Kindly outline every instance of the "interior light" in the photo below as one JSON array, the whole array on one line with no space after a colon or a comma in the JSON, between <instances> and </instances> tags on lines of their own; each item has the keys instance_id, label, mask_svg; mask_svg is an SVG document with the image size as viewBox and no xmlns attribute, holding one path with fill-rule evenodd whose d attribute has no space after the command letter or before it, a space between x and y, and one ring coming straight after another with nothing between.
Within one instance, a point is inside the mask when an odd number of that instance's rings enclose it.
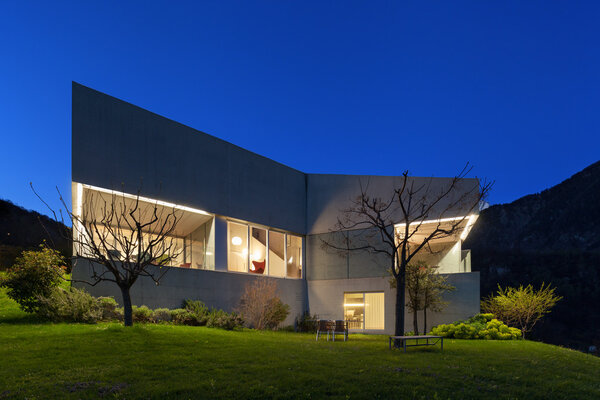
<instances>
[{"instance_id":1,"label":"interior light","mask_svg":"<svg viewBox=\"0 0 600 400\"><path fill-rule=\"evenodd\" d=\"M253 253L252 258L255 260L260 260L258 259L262 258L261 256L261 252L257 250Z\"/></svg>"},{"instance_id":2,"label":"interior light","mask_svg":"<svg viewBox=\"0 0 600 400\"><path fill-rule=\"evenodd\" d=\"M459 217L443 218L431 220L420 220L411 222L410 225L416 225L427 224L449 222L461 220L466 220L470 217L468 216L457 216ZM395 227L402 227L406 225L405 223L400 223L395 225Z\"/></svg>"},{"instance_id":3,"label":"interior light","mask_svg":"<svg viewBox=\"0 0 600 400\"><path fill-rule=\"evenodd\" d=\"M129 199L136 200L136 199L140 201L163 206L177 209L203 215L209 216L213 215L208 212L190 207L179 205L172 203L155 199L145 197L112 190L90 185L83 184L83 188L89 189L94 191L106 193L113 195L121 196Z\"/></svg>"},{"instance_id":4,"label":"interior light","mask_svg":"<svg viewBox=\"0 0 600 400\"><path fill-rule=\"evenodd\" d=\"M344 304L344 307L355 307L364 306L364 303L348 303Z\"/></svg>"},{"instance_id":5,"label":"interior light","mask_svg":"<svg viewBox=\"0 0 600 400\"><path fill-rule=\"evenodd\" d=\"M209 256L213 255L213 253L211 252L206 252L206 255Z\"/></svg>"},{"instance_id":6,"label":"interior light","mask_svg":"<svg viewBox=\"0 0 600 400\"><path fill-rule=\"evenodd\" d=\"M232 238L232 244L238 246L236 245L241 245L242 243L242 239L240 237L236 236Z\"/></svg>"},{"instance_id":7,"label":"interior light","mask_svg":"<svg viewBox=\"0 0 600 400\"><path fill-rule=\"evenodd\" d=\"M253 271L255 270L255 268L253 264L250 265L250 270Z\"/></svg>"},{"instance_id":8,"label":"interior light","mask_svg":"<svg viewBox=\"0 0 600 400\"><path fill-rule=\"evenodd\" d=\"M76 209L75 214L80 217L81 217L82 213L83 191L83 186L81 183L77 183L76 186Z\"/></svg>"},{"instance_id":9,"label":"interior light","mask_svg":"<svg viewBox=\"0 0 600 400\"><path fill-rule=\"evenodd\" d=\"M249 249L245 248L242 250L242 255L243 253L244 257L248 255L248 250Z\"/></svg>"},{"instance_id":10,"label":"interior light","mask_svg":"<svg viewBox=\"0 0 600 400\"><path fill-rule=\"evenodd\" d=\"M460 238L461 240L465 240L469 233L473 225L477 219L477 216L475 215L471 215L469 218L467 223L461 234Z\"/></svg>"},{"instance_id":11,"label":"interior light","mask_svg":"<svg viewBox=\"0 0 600 400\"><path fill-rule=\"evenodd\" d=\"M291 259L288 260L288 262L290 265L293 261L293 256L289 258Z\"/></svg>"}]
</instances>

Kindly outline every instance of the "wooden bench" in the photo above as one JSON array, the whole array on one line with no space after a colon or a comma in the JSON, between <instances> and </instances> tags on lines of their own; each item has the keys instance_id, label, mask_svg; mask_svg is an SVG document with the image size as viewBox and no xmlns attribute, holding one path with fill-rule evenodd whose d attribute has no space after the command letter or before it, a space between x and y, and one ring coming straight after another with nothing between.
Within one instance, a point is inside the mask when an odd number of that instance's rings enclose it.
<instances>
[{"instance_id":1,"label":"wooden bench","mask_svg":"<svg viewBox=\"0 0 600 400\"><path fill-rule=\"evenodd\" d=\"M389 348L392 349L392 340L400 340L405 353L407 348L407 347L422 346L431 346L435 345L439 342L441 346L441 350L443 351L443 336L424 335L419 336L389 336ZM407 340L416 340L416 344L407 344ZM436 340L432 343L429 342L430 338ZM419 340L425 340L425 343L419 343Z\"/></svg>"}]
</instances>

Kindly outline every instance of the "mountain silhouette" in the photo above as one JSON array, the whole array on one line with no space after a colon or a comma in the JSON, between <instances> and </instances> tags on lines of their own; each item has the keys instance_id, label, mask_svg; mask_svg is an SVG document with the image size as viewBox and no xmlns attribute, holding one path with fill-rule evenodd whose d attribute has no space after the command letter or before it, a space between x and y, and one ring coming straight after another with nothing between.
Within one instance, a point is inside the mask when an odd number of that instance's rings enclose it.
<instances>
[{"instance_id":1,"label":"mountain silhouette","mask_svg":"<svg viewBox=\"0 0 600 400\"><path fill-rule=\"evenodd\" d=\"M563 298L541 324L535 328L531 337L548 342L585 350L588 346L600 344L600 262L600 162L596 162L557 185L536 194L525 196L511 203L492 206L482 211L478 221L464 244L464 248L472 250L472 269L481 273L481 295L485 296L495 292L498 285L513 286L532 284L539 287L542 282L550 283Z\"/></svg>"},{"instance_id":2,"label":"mountain silhouette","mask_svg":"<svg viewBox=\"0 0 600 400\"><path fill-rule=\"evenodd\" d=\"M70 229L64 225L34 211L27 210L14 204L9 201L0 199L0 269L5 269L12 266L16 257L24 250L29 249L34 249L44 242L49 246L58 250L68 258L71 254L70 242L64 237L70 233Z\"/></svg>"}]
</instances>

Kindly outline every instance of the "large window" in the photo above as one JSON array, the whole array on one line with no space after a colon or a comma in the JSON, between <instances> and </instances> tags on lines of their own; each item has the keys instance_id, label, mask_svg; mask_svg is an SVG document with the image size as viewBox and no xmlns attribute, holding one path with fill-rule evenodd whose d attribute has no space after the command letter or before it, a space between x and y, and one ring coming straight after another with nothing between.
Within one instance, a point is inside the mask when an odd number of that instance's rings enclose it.
<instances>
[{"instance_id":1,"label":"large window","mask_svg":"<svg viewBox=\"0 0 600 400\"><path fill-rule=\"evenodd\" d=\"M184 266L188 266L191 268L214 270L214 238L213 219L211 219L192 232L185 238L184 255Z\"/></svg>"},{"instance_id":2,"label":"large window","mask_svg":"<svg viewBox=\"0 0 600 400\"><path fill-rule=\"evenodd\" d=\"M269 276L284 277L285 275L285 234L278 232L273 231L269 231Z\"/></svg>"},{"instance_id":3,"label":"large window","mask_svg":"<svg viewBox=\"0 0 600 400\"><path fill-rule=\"evenodd\" d=\"M230 222L228 224L228 270L233 271L244 272L248 272L248 227L249 226Z\"/></svg>"},{"instance_id":4,"label":"large window","mask_svg":"<svg viewBox=\"0 0 600 400\"><path fill-rule=\"evenodd\" d=\"M267 254L267 230L254 227L251 227L250 256L249 272L257 274L266 274Z\"/></svg>"},{"instance_id":5,"label":"large window","mask_svg":"<svg viewBox=\"0 0 600 400\"><path fill-rule=\"evenodd\" d=\"M291 278L301 278L302 274L302 238L298 236L286 235L286 248L287 270L287 276Z\"/></svg>"},{"instance_id":6,"label":"large window","mask_svg":"<svg viewBox=\"0 0 600 400\"><path fill-rule=\"evenodd\" d=\"M276 277L282 277L298 279L302 278L302 237L272 230L228 221L228 267L229 271L245 272Z\"/></svg>"},{"instance_id":7,"label":"large window","mask_svg":"<svg viewBox=\"0 0 600 400\"><path fill-rule=\"evenodd\" d=\"M366 330L383 330L385 325L384 300L384 292L362 292L358 293L344 293L344 316L349 325L349 329Z\"/></svg>"},{"instance_id":8,"label":"large window","mask_svg":"<svg viewBox=\"0 0 600 400\"><path fill-rule=\"evenodd\" d=\"M214 216L203 211L168 203L162 201L81 184L73 184L77 194L74 203L74 210L83 222L75 225L82 241L92 241L99 252L116 260L136 260L139 256L156 264L177 267L203 269L214 269ZM98 257L95 251L90 251L89 244L76 247L76 254L80 256ZM143 227L140 232L133 233L131 229L138 223ZM170 224L175 218L177 223Z\"/></svg>"}]
</instances>

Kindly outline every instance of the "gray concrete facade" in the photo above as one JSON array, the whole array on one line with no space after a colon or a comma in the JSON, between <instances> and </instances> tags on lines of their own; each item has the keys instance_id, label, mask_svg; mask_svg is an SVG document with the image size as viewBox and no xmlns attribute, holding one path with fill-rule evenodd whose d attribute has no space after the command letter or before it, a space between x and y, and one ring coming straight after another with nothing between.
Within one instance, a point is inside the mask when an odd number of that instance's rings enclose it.
<instances>
[{"instance_id":1,"label":"gray concrete facade","mask_svg":"<svg viewBox=\"0 0 600 400\"><path fill-rule=\"evenodd\" d=\"M308 295L310 312L324 319L344 319L344 293L361 292L383 292L385 299L385 328L383 332L379 330L375 331L364 330L359 332L393 334L395 326L395 307L396 289L390 287L390 277L380 277L379 278L337 279L308 281ZM448 283L454 286L456 290L445 294L443 299L449 303L444 311L439 313L428 312L428 329L436 325L451 323L458 320L463 320L480 312L479 271L469 273L443 274L447 279ZM405 315L405 331L413 331L413 315L406 310ZM418 316L419 329L423 330L423 312L419 311Z\"/></svg>"},{"instance_id":2,"label":"gray concrete facade","mask_svg":"<svg viewBox=\"0 0 600 400\"><path fill-rule=\"evenodd\" d=\"M233 312L239 306L240 298L246 286L258 279L276 280L278 287L279 295L283 303L290 305L290 313L283 325L293 325L296 316L300 315L307 309L306 286L306 281L301 279L285 279L260 276L244 273L176 268L169 268L158 286L148 277L140 277L132 287L130 292L133 304L138 306L145 305L152 309L165 307L171 309L180 308L185 299L200 300L210 307ZM95 286L90 286L84 283L78 283L74 286L83 288L94 296L112 296L121 304L121 296L120 289L113 282L103 282ZM91 267L90 262L84 259L77 259L73 269L72 279L86 281L91 275ZM96 264L96 269L100 271L102 267Z\"/></svg>"},{"instance_id":3,"label":"gray concrete facade","mask_svg":"<svg viewBox=\"0 0 600 400\"><path fill-rule=\"evenodd\" d=\"M139 190L141 195L203 210L215 214L262 224L301 234L306 232L306 177L303 173L204 133L81 85L74 83L72 103L72 181L109 189L135 193Z\"/></svg>"},{"instance_id":4,"label":"gray concrete facade","mask_svg":"<svg viewBox=\"0 0 600 400\"><path fill-rule=\"evenodd\" d=\"M385 332L393 331L395 293L389 287L389 261L385 257L356 252L340 254L322 247L322 240L329 237L342 210L348 207L363 187L368 187L370 196L388 199L402 180L400 176L366 176L311 174L301 172L212 136L79 84L73 82L72 107L72 182L129 193L139 193L143 196L205 211L214 217L214 271L183 268L172 268L158 287L148 279L140 279L132 289L133 304L153 307L179 307L184 299L198 299L213 307L232 310L237 306L245 285L256 279L276 279L283 301L290 305L291 313L285 323L292 324L295 317L307 310L324 318L339 318L345 291L383 291L385 295ZM228 220L239 221L303 236L303 279L272 278L228 271ZM430 317L431 321L450 322L479 313L479 274L448 274L449 279L458 289L447 296L450 304L444 313ZM429 185L432 193L441 191L450 184L452 178L425 178L411 177L409 181L419 185ZM111 295L120 301L120 293L114 283L103 283L91 288L80 284L95 295ZM459 242L440 261L465 264ZM74 278L89 277L89 265L79 259L74 269ZM468 193L479 187L477 179L464 179L457 193ZM460 205L444 211L443 218L465 215L465 208ZM434 213L445 208L441 203Z\"/></svg>"}]
</instances>

